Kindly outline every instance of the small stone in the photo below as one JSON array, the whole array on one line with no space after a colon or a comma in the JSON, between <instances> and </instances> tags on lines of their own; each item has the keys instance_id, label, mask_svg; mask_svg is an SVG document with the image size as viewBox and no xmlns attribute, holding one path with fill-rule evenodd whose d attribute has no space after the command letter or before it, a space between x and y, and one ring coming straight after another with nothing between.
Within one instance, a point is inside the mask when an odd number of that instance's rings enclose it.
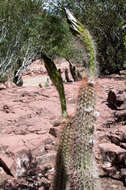
<instances>
[{"instance_id":1,"label":"small stone","mask_svg":"<svg viewBox=\"0 0 126 190\"><path fill-rule=\"evenodd\" d=\"M112 166L111 162L106 162L108 161L104 162L104 166L107 168L111 167Z\"/></svg>"},{"instance_id":2,"label":"small stone","mask_svg":"<svg viewBox=\"0 0 126 190\"><path fill-rule=\"evenodd\" d=\"M11 112L10 111L9 106L8 105L4 105L3 107L3 111L7 113Z\"/></svg>"},{"instance_id":3,"label":"small stone","mask_svg":"<svg viewBox=\"0 0 126 190\"><path fill-rule=\"evenodd\" d=\"M53 144L53 139L51 138L46 138L44 142L44 144Z\"/></svg>"},{"instance_id":4,"label":"small stone","mask_svg":"<svg viewBox=\"0 0 126 190\"><path fill-rule=\"evenodd\" d=\"M39 187L39 190L45 190L45 188L43 187Z\"/></svg>"},{"instance_id":5,"label":"small stone","mask_svg":"<svg viewBox=\"0 0 126 190\"><path fill-rule=\"evenodd\" d=\"M49 133L50 134L54 136L55 137L57 137L59 134L59 130L55 128L50 128Z\"/></svg>"},{"instance_id":6,"label":"small stone","mask_svg":"<svg viewBox=\"0 0 126 190\"><path fill-rule=\"evenodd\" d=\"M120 141L119 137L113 134L112 135L108 135L108 136L112 143L117 144L115 145L120 145Z\"/></svg>"},{"instance_id":7,"label":"small stone","mask_svg":"<svg viewBox=\"0 0 126 190\"><path fill-rule=\"evenodd\" d=\"M0 90L2 90L6 89L6 87L2 82L0 85Z\"/></svg>"},{"instance_id":8,"label":"small stone","mask_svg":"<svg viewBox=\"0 0 126 190\"><path fill-rule=\"evenodd\" d=\"M53 127L56 127L60 125L62 123L59 121L55 121L53 125Z\"/></svg>"},{"instance_id":9,"label":"small stone","mask_svg":"<svg viewBox=\"0 0 126 190\"><path fill-rule=\"evenodd\" d=\"M125 150L126 148L126 143L120 143L120 147L124 148Z\"/></svg>"},{"instance_id":10,"label":"small stone","mask_svg":"<svg viewBox=\"0 0 126 190\"><path fill-rule=\"evenodd\" d=\"M101 143L103 144L99 144L99 148L102 156L103 163L107 161L108 163L108 161L112 163L112 165L117 165L118 162L118 166L121 162L124 162L126 157L126 150L122 148L121 147L116 145L112 143Z\"/></svg>"},{"instance_id":11,"label":"small stone","mask_svg":"<svg viewBox=\"0 0 126 190\"><path fill-rule=\"evenodd\" d=\"M126 178L126 169L125 168L121 168L121 172L120 170L121 176L125 176Z\"/></svg>"},{"instance_id":12,"label":"small stone","mask_svg":"<svg viewBox=\"0 0 126 190\"><path fill-rule=\"evenodd\" d=\"M53 119L51 121L51 125L52 123L53 127L57 127L61 125L63 121L63 118L61 117L57 117L59 118Z\"/></svg>"},{"instance_id":13,"label":"small stone","mask_svg":"<svg viewBox=\"0 0 126 190\"><path fill-rule=\"evenodd\" d=\"M49 163L49 162L54 163L56 158L56 152L54 151L55 152L50 152L46 154L39 157L38 158L38 162L41 164L39 165L43 165Z\"/></svg>"},{"instance_id":14,"label":"small stone","mask_svg":"<svg viewBox=\"0 0 126 190\"><path fill-rule=\"evenodd\" d=\"M107 101L110 108L115 109L116 109L117 105L116 106L117 100L117 99L116 95L114 91L110 90L108 94L108 96Z\"/></svg>"},{"instance_id":15,"label":"small stone","mask_svg":"<svg viewBox=\"0 0 126 190\"><path fill-rule=\"evenodd\" d=\"M54 145L48 144L46 146L45 144L45 149L46 151L53 150L54 150Z\"/></svg>"}]
</instances>

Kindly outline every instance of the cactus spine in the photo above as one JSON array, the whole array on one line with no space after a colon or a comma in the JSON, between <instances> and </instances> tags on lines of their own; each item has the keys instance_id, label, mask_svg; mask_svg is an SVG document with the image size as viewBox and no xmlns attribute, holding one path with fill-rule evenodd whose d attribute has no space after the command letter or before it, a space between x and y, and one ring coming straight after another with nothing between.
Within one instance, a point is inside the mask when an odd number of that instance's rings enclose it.
<instances>
[{"instance_id":1,"label":"cactus spine","mask_svg":"<svg viewBox=\"0 0 126 190\"><path fill-rule=\"evenodd\" d=\"M87 78L85 78L82 83L82 87L80 89L75 116L67 123L63 130L62 136L57 155L56 170L54 185L54 190L97 190L101 189L98 179L97 171L96 166L95 160L92 149L93 145L93 135L95 119L95 102L96 97L95 90L95 82ZM95 76L95 51L91 36L90 37L89 31L85 29L81 23L77 21L69 11L70 10L66 10L69 21L72 24L73 30L77 32L80 36L84 37L83 40L86 46L89 60L88 59L89 64L90 74L91 78Z\"/></svg>"}]
</instances>

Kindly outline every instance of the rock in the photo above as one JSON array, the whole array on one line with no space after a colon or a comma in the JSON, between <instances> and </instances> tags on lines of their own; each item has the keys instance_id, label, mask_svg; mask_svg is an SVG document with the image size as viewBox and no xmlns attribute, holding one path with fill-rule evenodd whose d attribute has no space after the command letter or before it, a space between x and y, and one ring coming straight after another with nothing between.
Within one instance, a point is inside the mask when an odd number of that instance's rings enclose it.
<instances>
[{"instance_id":1,"label":"rock","mask_svg":"<svg viewBox=\"0 0 126 190\"><path fill-rule=\"evenodd\" d=\"M42 186L41 188L40 186L38 190L44 190L46 189Z\"/></svg>"},{"instance_id":2,"label":"rock","mask_svg":"<svg viewBox=\"0 0 126 190\"><path fill-rule=\"evenodd\" d=\"M3 83L0 83L0 90L3 90L7 88Z\"/></svg>"},{"instance_id":3,"label":"rock","mask_svg":"<svg viewBox=\"0 0 126 190\"><path fill-rule=\"evenodd\" d=\"M56 158L56 152L52 151L54 152L50 152L45 154L41 156L38 156L37 159L40 165L43 165L49 163L54 163Z\"/></svg>"},{"instance_id":4,"label":"rock","mask_svg":"<svg viewBox=\"0 0 126 190\"><path fill-rule=\"evenodd\" d=\"M124 108L123 103L124 105L124 99L126 103L126 99L124 93L123 95L121 91L121 94L117 95L116 95L114 91L110 90L108 94L107 103L108 101L108 106L112 109L122 109L122 105Z\"/></svg>"},{"instance_id":5,"label":"rock","mask_svg":"<svg viewBox=\"0 0 126 190\"><path fill-rule=\"evenodd\" d=\"M49 133L50 134L54 136L54 137L58 137L60 133L60 130L56 128L50 128Z\"/></svg>"},{"instance_id":6,"label":"rock","mask_svg":"<svg viewBox=\"0 0 126 190\"><path fill-rule=\"evenodd\" d=\"M55 144L54 139L51 135L50 137L49 137L44 140L44 144L47 145L54 145Z\"/></svg>"},{"instance_id":7,"label":"rock","mask_svg":"<svg viewBox=\"0 0 126 190\"><path fill-rule=\"evenodd\" d=\"M114 114L116 122L118 123L121 122L124 124L126 123L126 113L122 112L123 113L120 112L118 113L116 113ZM124 108L125 104L124 104L121 106L121 110L123 105Z\"/></svg>"},{"instance_id":8,"label":"rock","mask_svg":"<svg viewBox=\"0 0 126 190\"><path fill-rule=\"evenodd\" d=\"M3 84L7 87L5 88L12 88L16 86L13 82L9 81L8 81Z\"/></svg>"},{"instance_id":9,"label":"rock","mask_svg":"<svg viewBox=\"0 0 126 190\"><path fill-rule=\"evenodd\" d=\"M126 150L112 143L103 143L99 145L100 152L102 156L101 161L102 159L101 168L102 168L103 172L101 171L102 176L107 176L118 179L122 179L123 181L124 182L125 182L126 176L126 168L125 170L126 164ZM121 167L121 171L120 169Z\"/></svg>"},{"instance_id":10,"label":"rock","mask_svg":"<svg viewBox=\"0 0 126 190\"><path fill-rule=\"evenodd\" d=\"M46 146L45 144L45 149L48 153L48 151L55 150L55 149L54 145L48 144Z\"/></svg>"},{"instance_id":11,"label":"rock","mask_svg":"<svg viewBox=\"0 0 126 190\"><path fill-rule=\"evenodd\" d=\"M10 111L10 109L8 105L4 105L3 107L3 111L6 113L9 113Z\"/></svg>"},{"instance_id":12,"label":"rock","mask_svg":"<svg viewBox=\"0 0 126 190\"><path fill-rule=\"evenodd\" d=\"M57 127L61 125L61 120L56 120L52 123L53 125L53 127Z\"/></svg>"},{"instance_id":13,"label":"rock","mask_svg":"<svg viewBox=\"0 0 126 190\"><path fill-rule=\"evenodd\" d=\"M117 99L118 101L122 101L122 102L126 101L126 92L123 90L119 91L117 93Z\"/></svg>"},{"instance_id":14,"label":"rock","mask_svg":"<svg viewBox=\"0 0 126 190\"><path fill-rule=\"evenodd\" d=\"M120 173L120 177L123 181L123 182L126 187L126 168L121 168Z\"/></svg>"},{"instance_id":15,"label":"rock","mask_svg":"<svg viewBox=\"0 0 126 190\"><path fill-rule=\"evenodd\" d=\"M30 165L32 161L33 157L32 159L32 155L31 151L27 150L23 150L17 153L16 166L16 175L17 177L22 176L25 174L30 167Z\"/></svg>"},{"instance_id":16,"label":"rock","mask_svg":"<svg viewBox=\"0 0 126 190\"><path fill-rule=\"evenodd\" d=\"M58 93L54 87L50 87L50 89L44 88L39 88L38 85L41 81L43 87L45 83L45 78L47 78L47 72L43 64L37 62L37 63L30 65L32 76L27 75L23 76L24 82L24 87L16 87L8 88L7 84L0 88L1 89L6 89L0 91L0 143L1 146L0 151L0 156L11 170L14 175L16 172L16 166L15 162L18 156L18 152L24 149L31 149L33 156L33 160L31 163L37 167L33 167L32 171L28 170L27 174L34 174L27 179L22 176L14 180L16 180L15 184L13 183L14 179L6 174L1 168L0 170L0 179L1 189L19 189L23 190L25 189L50 190L49 184L51 184L51 177L53 177L55 172L54 168L56 156L56 152L55 150L56 146L55 141L58 141L59 135L55 139L56 131L54 136L49 133L50 128L61 129L60 125L65 125L66 119L60 121L61 113L60 103ZM97 96L96 105L97 109L100 114L96 121L97 125L96 131L97 135L95 137L96 142L94 146L102 145L108 143L108 146L99 148L98 146L97 151L94 151L100 170L103 175L107 175L111 177L103 178L101 179L104 185L104 190L125 190L123 183L125 184L125 167L126 169L125 157L126 143L126 126L121 123L126 124L126 110L118 110L126 107L125 106L125 92L121 92L126 88L123 80L103 78L97 78L98 83L96 88ZM75 113L78 93L81 83L77 82L76 83L64 84L67 103L68 114L70 115ZM115 92L116 96L116 100L120 100L124 102L119 108L117 105L117 110L116 112L117 118L113 117L115 110L110 109L106 104L107 95L106 91L112 87L111 90ZM115 121L110 124L111 127L103 127L103 124L110 121ZM53 169L49 169L44 173L45 164L47 168L50 164ZM58 68L61 67L64 69L65 61L62 65L58 64ZM3 110L3 105L7 105L9 107ZM11 183L6 181L6 179L11 178ZM123 149L123 151L118 151L118 147ZM39 165L35 165L34 157L38 164ZM28 179L32 181L32 183L28 183ZM6 184L3 188L2 185L5 182ZM8 148L2 149L3 146ZM37 185L33 187L33 183ZM115 144L115 147L110 145ZM6 111L9 112L7 115ZM15 168L12 166L15 165Z\"/></svg>"},{"instance_id":17,"label":"rock","mask_svg":"<svg viewBox=\"0 0 126 190\"><path fill-rule=\"evenodd\" d=\"M111 142L117 145L120 145L120 140L119 136L113 134L109 134L108 136Z\"/></svg>"},{"instance_id":18,"label":"rock","mask_svg":"<svg viewBox=\"0 0 126 190\"><path fill-rule=\"evenodd\" d=\"M108 161L110 162L112 166L116 166L122 164L120 163L124 163L125 165L126 154L126 150L112 143L103 143L99 145L99 147L102 157L102 162L104 165L104 162Z\"/></svg>"},{"instance_id":19,"label":"rock","mask_svg":"<svg viewBox=\"0 0 126 190\"><path fill-rule=\"evenodd\" d=\"M126 178L126 168L121 168L120 172L121 176L125 176Z\"/></svg>"},{"instance_id":20,"label":"rock","mask_svg":"<svg viewBox=\"0 0 126 190\"><path fill-rule=\"evenodd\" d=\"M123 147L121 148L126 149L126 143L120 143L120 147Z\"/></svg>"},{"instance_id":21,"label":"rock","mask_svg":"<svg viewBox=\"0 0 126 190\"><path fill-rule=\"evenodd\" d=\"M114 91L110 90L108 94L107 101L108 102L108 106L112 109L117 109L117 103L116 105L117 102L116 95Z\"/></svg>"},{"instance_id":22,"label":"rock","mask_svg":"<svg viewBox=\"0 0 126 190\"><path fill-rule=\"evenodd\" d=\"M103 166L102 168L104 172L105 177L106 176L110 176L109 177L115 176L116 172L116 167L107 167L107 168Z\"/></svg>"},{"instance_id":23,"label":"rock","mask_svg":"<svg viewBox=\"0 0 126 190\"><path fill-rule=\"evenodd\" d=\"M126 143L126 127L125 126L121 126L119 127L117 128L119 129L116 129L108 133L107 137L109 138L111 142L119 146L122 146L120 145L125 146L124 144Z\"/></svg>"}]
</instances>

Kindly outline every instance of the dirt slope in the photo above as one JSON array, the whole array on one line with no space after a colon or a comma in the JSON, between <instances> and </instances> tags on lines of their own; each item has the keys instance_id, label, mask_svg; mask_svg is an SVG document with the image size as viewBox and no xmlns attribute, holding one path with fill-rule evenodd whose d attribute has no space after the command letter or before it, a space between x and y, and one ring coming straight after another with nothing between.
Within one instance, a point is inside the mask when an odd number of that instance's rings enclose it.
<instances>
[{"instance_id":1,"label":"dirt slope","mask_svg":"<svg viewBox=\"0 0 126 190\"><path fill-rule=\"evenodd\" d=\"M0 168L0 185L1 189L38 189L36 190L50 189L50 182L54 173L54 166L56 151L56 143L60 132L61 126L64 121L61 116L60 102L55 87L51 85L50 80L47 84L47 75L44 67L38 63L35 63L25 74L23 87L18 87L4 88L0 90L0 155L11 169L11 170L15 177L14 179L6 175L4 171ZM125 115L126 111L125 100L123 106L116 110L110 108L107 104L107 98L109 90L113 90L116 94L120 95L123 100L126 96L124 89L124 78L122 74L121 76L112 76L112 78L98 78L96 87L97 95L97 104L96 108L100 115L97 120L96 124L97 128L95 135L95 146L94 150L99 168L99 173L101 177L102 185L104 190L113 189L117 189L121 190L125 189L126 163L125 164L126 152L126 140ZM76 106L76 101L79 87L81 82L75 82L68 84L64 84L67 102L68 113L69 115L74 114ZM27 176L19 177L24 175L24 169L27 175ZM25 159L25 164L21 161Z\"/></svg>"}]
</instances>

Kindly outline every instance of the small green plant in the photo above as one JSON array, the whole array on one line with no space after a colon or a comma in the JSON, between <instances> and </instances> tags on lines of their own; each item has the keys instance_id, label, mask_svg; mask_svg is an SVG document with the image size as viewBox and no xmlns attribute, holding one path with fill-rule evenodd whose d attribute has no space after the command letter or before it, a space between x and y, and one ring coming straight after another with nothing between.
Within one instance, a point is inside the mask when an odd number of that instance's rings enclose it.
<instances>
[{"instance_id":1,"label":"small green plant","mask_svg":"<svg viewBox=\"0 0 126 190\"><path fill-rule=\"evenodd\" d=\"M45 83L45 87L49 87L49 78L47 78Z\"/></svg>"},{"instance_id":2,"label":"small green plant","mask_svg":"<svg viewBox=\"0 0 126 190\"><path fill-rule=\"evenodd\" d=\"M41 89L43 87L41 83L38 84L38 85Z\"/></svg>"},{"instance_id":3,"label":"small green plant","mask_svg":"<svg viewBox=\"0 0 126 190\"><path fill-rule=\"evenodd\" d=\"M8 80L8 76L7 75L3 76L4 75L0 74L0 83L4 83Z\"/></svg>"}]
</instances>

